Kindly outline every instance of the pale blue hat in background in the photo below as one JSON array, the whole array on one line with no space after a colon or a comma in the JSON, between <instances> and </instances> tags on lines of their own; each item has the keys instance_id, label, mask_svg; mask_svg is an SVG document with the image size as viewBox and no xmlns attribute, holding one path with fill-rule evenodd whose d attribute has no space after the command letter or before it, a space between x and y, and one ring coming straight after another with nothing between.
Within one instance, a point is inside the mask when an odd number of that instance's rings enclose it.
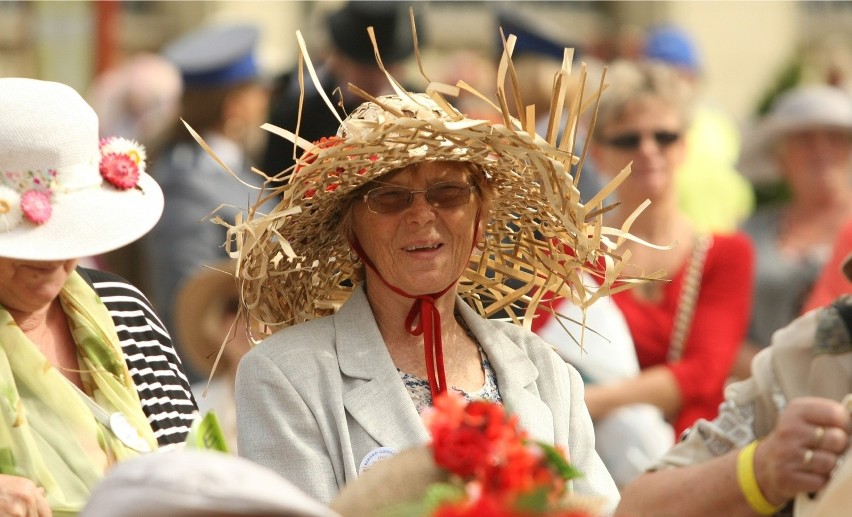
<instances>
[{"instance_id":1,"label":"pale blue hat in background","mask_svg":"<svg viewBox=\"0 0 852 517\"><path fill-rule=\"evenodd\" d=\"M646 59L661 61L668 64L696 73L700 72L702 66L698 51L693 39L684 29L671 25L664 25L649 29L644 50L644 55Z\"/></svg>"}]
</instances>

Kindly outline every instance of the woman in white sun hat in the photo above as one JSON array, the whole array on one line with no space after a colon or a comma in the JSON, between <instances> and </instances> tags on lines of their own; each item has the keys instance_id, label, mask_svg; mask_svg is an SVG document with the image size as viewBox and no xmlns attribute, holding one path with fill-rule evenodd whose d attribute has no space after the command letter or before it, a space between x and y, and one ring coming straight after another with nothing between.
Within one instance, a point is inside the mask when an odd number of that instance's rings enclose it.
<instances>
[{"instance_id":1,"label":"woman in white sun hat","mask_svg":"<svg viewBox=\"0 0 852 517\"><path fill-rule=\"evenodd\" d=\"M0 78L0 393L0 515L74 515L82 509L93 486L112 464L137 454L182 443L195 416L195 405L181 364L162 325L144 295L116 275L77 267L77 258L108 252L140 238L157 222L163 208L161 188L144 171L144 150L134 142L117 138L99 140L97 115L78 93L64 84L21 78Z\"/></svg>"},{"instance_id":2,"label":"woman in white sun hat","mask_svg":"<svg viewBox=\"0 0 852 517\"><path fill-rule=\"evenodd\" d=\"M829 257L834 240L844 222L852 216L852 97L846 91L828 85L809 85L795 88L777 99L767 116L755 125L754 131L746 134L739 168L757 184L774 178L781 181L789 188L789 199L762 207L744 223L743 229L753 240L756 253L756 269L752 313L746 344L742 347L735 374L739 378L747 377L750 360L757 351L769 345L773 333L793 320L800 314L816 278Z\"/></svg>"}]
</instances>

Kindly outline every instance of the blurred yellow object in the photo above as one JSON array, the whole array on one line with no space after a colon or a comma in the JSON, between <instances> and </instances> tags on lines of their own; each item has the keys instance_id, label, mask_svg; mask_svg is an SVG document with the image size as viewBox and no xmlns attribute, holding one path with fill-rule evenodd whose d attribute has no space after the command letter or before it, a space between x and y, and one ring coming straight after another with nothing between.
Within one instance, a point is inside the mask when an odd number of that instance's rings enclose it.
<instances>
[{"instance_id":1,"label":"blurred yellow object","mask_svg":"<svg viewBox=\"0 0 852 517\"><path fill-rule=\"evenodd\" d=\"M740 151L739 131L726 115L708 106L698 106L687 135L687 157L677 176L677 186L679 206L700 231L726 233L734 231L751 213L754 207L754 193L750 182L734 167Z\"/></svg>"}]
</instances>

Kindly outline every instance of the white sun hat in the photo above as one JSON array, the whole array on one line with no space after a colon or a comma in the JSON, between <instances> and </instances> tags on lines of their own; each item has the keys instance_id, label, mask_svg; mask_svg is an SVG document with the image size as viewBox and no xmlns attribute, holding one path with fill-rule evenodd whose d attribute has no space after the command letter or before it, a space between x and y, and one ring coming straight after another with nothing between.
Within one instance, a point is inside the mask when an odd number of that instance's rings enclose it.
<instances>
[{"instance_id":1,"label":"white sun hat","mask_svg":"<svg viewBox=\"0 0 852 517\"><path fill-rule=\"evenodd\" d=\"M145 152L139 144L122 138L99 139L97 114L75 90L65 84L24 78L0 78L0 257L38 261L63 260L96 255L119 248L140 238L156 224L163 210L163 195L159 186L145 171Z\"/></svg>"},{"instance_id":2,"label":"white sun hat","mask_svg":"<svg viewBox=\"0 0 852 517\"><path fill-rule=\"evenodd\" d=\"M808 85L796 88L780 96L773 104L768 114L754 124L752 128L745 132L740 160L738 167L747 178L756 183L765 183L779 178L774 156L774 147L783 136L798 131L823 127L832 128L852 134L852 96L840 88L824 85Z\"/></svg>"},{"instance_id":3,"label":"white sun hat","mask_svg":"<svg viewBox=\"0 0 852 517\"><path fill-rule=\"evenodd\" d=\"M227 517L249 516L304 517L340 517L337 513L310 497L272 470L243 458L219 452L195 449L187 449L143 455L120 463L110 470L102 482L96 486L80 517L206 517L212 515Z\"/></svg>"}]
</instances>

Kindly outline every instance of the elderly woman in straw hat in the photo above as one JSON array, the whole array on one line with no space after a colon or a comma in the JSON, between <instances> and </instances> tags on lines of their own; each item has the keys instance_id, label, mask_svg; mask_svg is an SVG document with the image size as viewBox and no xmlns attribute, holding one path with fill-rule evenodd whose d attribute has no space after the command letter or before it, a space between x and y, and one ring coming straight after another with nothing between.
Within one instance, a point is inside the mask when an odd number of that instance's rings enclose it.
<instances>
[{"instance_id":1,"label":"elderly woman in straw hat","mask_svg":"<svg viewBox=\"0 0 852 517\"><path fill-rule=\"evenodd\" d=\"M74 515L84 506L91 488L114 463L137 454L182 443L195 416L195 404L181 365L162 324L143 295L133 286L113 274L76 267L77 259L116 249L142 236L155 224L163 208L163 195L154 180L144 172L144 150L133 142L121 139L98 139L98 116L72 88L59 83L19 78L0 78L0 391L3 395L0 417L0 515Z\"/></svg>"},{"instance_id":2,"label":"elderly woman in straw hat","mask_svg":"<svg viewBox=\"0 0 852 517\"><path fill-rule=\"evenodd\" d=\"M419 414L445 391L502 403L535 439L564 447L583 476L575 482L575 490L618 501L618 492L596 453L591 422L583 401L583 379L544 342L521 325L525 315L534 313L537 301L557 293L587 306L592 295L578 279L586 269L607 279L598 295L606 294L622 263L610 256L598 207L582 205L570 169L578 160L569 153L570 141L556 142L560 116L575 126L580 99L563 104L568 66L558 73L551 131L543 138L532 130L534 117L510 118L502 77L498 78L498 104L492 104L502 123L467 118L446 100L460 88L432 83L425 93L406 92L388 73L395 94L374 98L354 86L350 88L367 100L340 123L339 132L312 144L281 128L268 128L306 148L284 183L268 194L282 198L274 211L234 223L229 230L236 251L242 303L252 331L267 337L241 360L237 376L238 435L240 454L270 467L319 500L329 502L341 487L382 459L430 439ZM509 322L485 319L498 311L509 315ZM499 70L512 73L508 51Z\"/></svg>"}]
</instances>

